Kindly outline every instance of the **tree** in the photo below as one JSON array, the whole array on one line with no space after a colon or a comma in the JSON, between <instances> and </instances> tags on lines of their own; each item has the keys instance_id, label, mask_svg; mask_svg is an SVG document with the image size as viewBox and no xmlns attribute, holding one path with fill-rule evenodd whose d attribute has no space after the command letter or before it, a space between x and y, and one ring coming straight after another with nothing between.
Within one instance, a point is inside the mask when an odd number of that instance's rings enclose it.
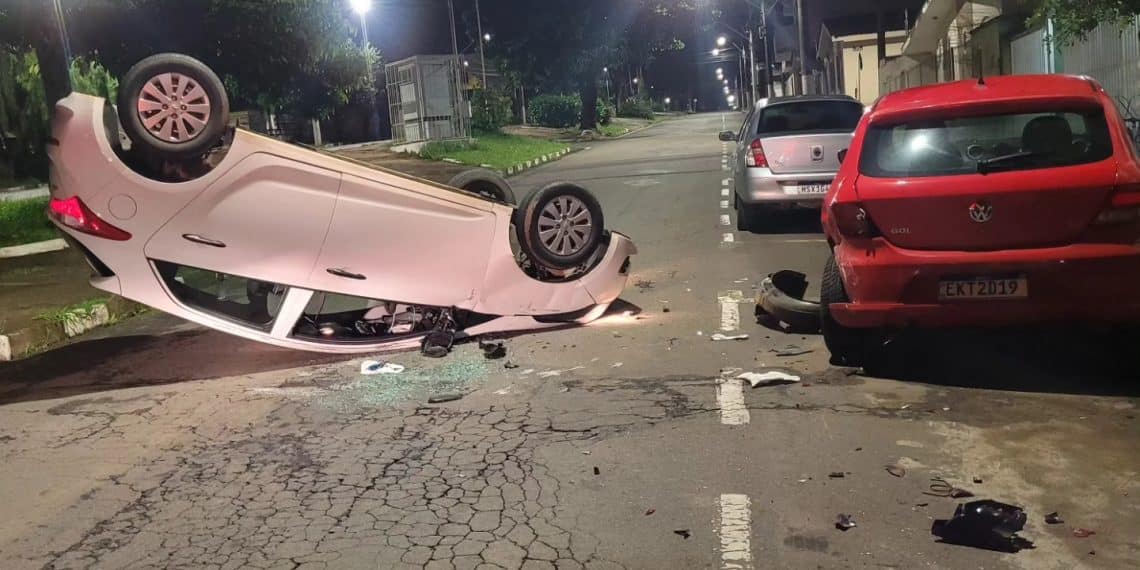
<instances>
[{"instance_id":1,"label":"tree","mask_svg":"<svg viewBox=\"0 0 1140 570\"><path fill-rule=\"evenodd\" d=\"M375 50L360 47L347 2L338 0L83 0L79 2L63 2L68 32L75 55L89 55L119 77L138 60L155 53L169 51L184 53L202 60L223 78L236 106L256 106L266 110L288 110L310 118L324 117L356 92L375 93L374 76L381 57ZM51 28L50 0L16 0L15 8L0 7L0 42L15 46L49 48L63 43L55 39L38 40Z\"/></svg>"},{"instance_id":2,"label":"tree","mask_svg":"<svg viewBox=\"0 0 1140 570\"><path fill-rule=\"evenodd\" d=\"M684 44L675 39L676 14L693 8L691 0L549 0L536 7L531 0L499 0L482 5L483 19L497 30L497 39L490 47L496 56L501 56L513 70L517 71L527 85L537 85L551 92L578 91L582 102L581 129L594 129L597 125L598 84L604 67L615 67L624 63L643 67L655 55L666 49L684 49Z\"/></svg>"},{"instance_id":3,"label":"tree","mask_svg":"<svg viewBox=\"0 0 1140 570\"><path fill-rule=\"evenodd\" d=\"M1140 13L1140 0L1044 0L1034 17L1039 20L1047 18L1053 20L1054 38L1060 44L1070 44L1083 38L1100 24L1127 25Z\"/></svg>"}]
</instances>

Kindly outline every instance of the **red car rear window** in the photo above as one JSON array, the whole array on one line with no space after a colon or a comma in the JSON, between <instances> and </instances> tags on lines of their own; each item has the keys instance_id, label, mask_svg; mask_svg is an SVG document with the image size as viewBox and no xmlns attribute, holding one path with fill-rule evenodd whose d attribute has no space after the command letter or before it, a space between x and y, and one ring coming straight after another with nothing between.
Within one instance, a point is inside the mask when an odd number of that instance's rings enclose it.
<instances>
[{"instance_id":1,"label":"red car rear window","mask_svg":"<svg viewBox=\"0 0 1140 570\"><path fill-rule=\"evenodd\" d=\"M887 125L871 125L865 138L860 163L861 174L873 177L899 178L1038 169L1098 162L1112 156L1112 144L1103 110L1075 110L932 119Z\"/></svg>"}]
</instances>

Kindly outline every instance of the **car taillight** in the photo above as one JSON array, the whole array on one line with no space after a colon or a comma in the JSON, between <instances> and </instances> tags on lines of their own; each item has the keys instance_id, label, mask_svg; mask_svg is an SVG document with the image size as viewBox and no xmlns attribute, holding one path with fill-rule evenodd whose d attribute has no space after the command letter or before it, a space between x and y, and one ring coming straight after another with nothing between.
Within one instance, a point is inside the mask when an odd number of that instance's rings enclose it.
<instances>
[{"instance_id":1,"label":"car taillight","mask_svg":"<svg viewBox=\"0 0 1140 570\"><path fill-rule=\"evenodd\" d=\"M878 235L878 231L860 202L837 202L831 206L831 217L842 234L847 237L873 237Z\"/></svg>"},{"instance_id":2,"label":"car taillight","mask_svg":"<svg viewBox=\"0 0 1140 570\"><path fill-rule=\"evenodd\" d=\"M759 139L752 141L749 151L746 156L746 165L749 167L753 167L768 168L769 166L760 140Z\"/></svg>"},{"instance_id":3,"label":"car taillight","mask_svg":"<svg viewBox=\"0 0 1140 570\"><path fill-rule=\"evenodd\" d=\"M116 241L125 241L131 238L131 234L110 224L99 217L92 211L76 196L64 199L52 198L49 205L49 215L61 224L80 232Z\"/></svg>"}]
</instances>

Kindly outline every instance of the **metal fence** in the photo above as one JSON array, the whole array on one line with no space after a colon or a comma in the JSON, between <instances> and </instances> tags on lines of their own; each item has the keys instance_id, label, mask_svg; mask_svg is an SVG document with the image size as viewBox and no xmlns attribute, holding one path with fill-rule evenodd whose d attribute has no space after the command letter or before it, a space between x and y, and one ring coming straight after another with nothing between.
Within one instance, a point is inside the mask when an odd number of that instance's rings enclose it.
<instances>
[{"instance_id":1,"label":"metal fence","mask_svg":"<svg viewBox=\"0 0 1140 570\"><path fill-rule=\"evenodd\" d=\"M1070 74L1086 75L1095 79L1116 99L1125 101L1136 99L1136 103L1130 111L1140 115L1140 24L1136 21L1123 28L1118 26L1102 25L1093 30L1083 42L1061 48L1062 58L1060 71Z\"/></svg>"}]
</instances>

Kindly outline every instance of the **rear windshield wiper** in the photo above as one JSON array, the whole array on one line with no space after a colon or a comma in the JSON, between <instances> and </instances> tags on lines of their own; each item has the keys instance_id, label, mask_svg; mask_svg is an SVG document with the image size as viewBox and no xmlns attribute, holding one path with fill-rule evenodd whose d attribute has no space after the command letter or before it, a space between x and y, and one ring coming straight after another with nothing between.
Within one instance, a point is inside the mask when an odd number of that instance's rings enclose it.
<instances>
[{"instance_id":1,"label":"rear windshield wiper","mask_svg":"<svg viewBox=\"0 0 1140 570\"><path fill-rule=\"evenodd\" d=\"M984 159L977 161L977 173L984 174L994 171L997 166L1005 163L1014 162L1028 158L1033 158L1049 156L1054 152L1026 151L1020 151L1013 153Z\"/></svg>"}]
</instances>

